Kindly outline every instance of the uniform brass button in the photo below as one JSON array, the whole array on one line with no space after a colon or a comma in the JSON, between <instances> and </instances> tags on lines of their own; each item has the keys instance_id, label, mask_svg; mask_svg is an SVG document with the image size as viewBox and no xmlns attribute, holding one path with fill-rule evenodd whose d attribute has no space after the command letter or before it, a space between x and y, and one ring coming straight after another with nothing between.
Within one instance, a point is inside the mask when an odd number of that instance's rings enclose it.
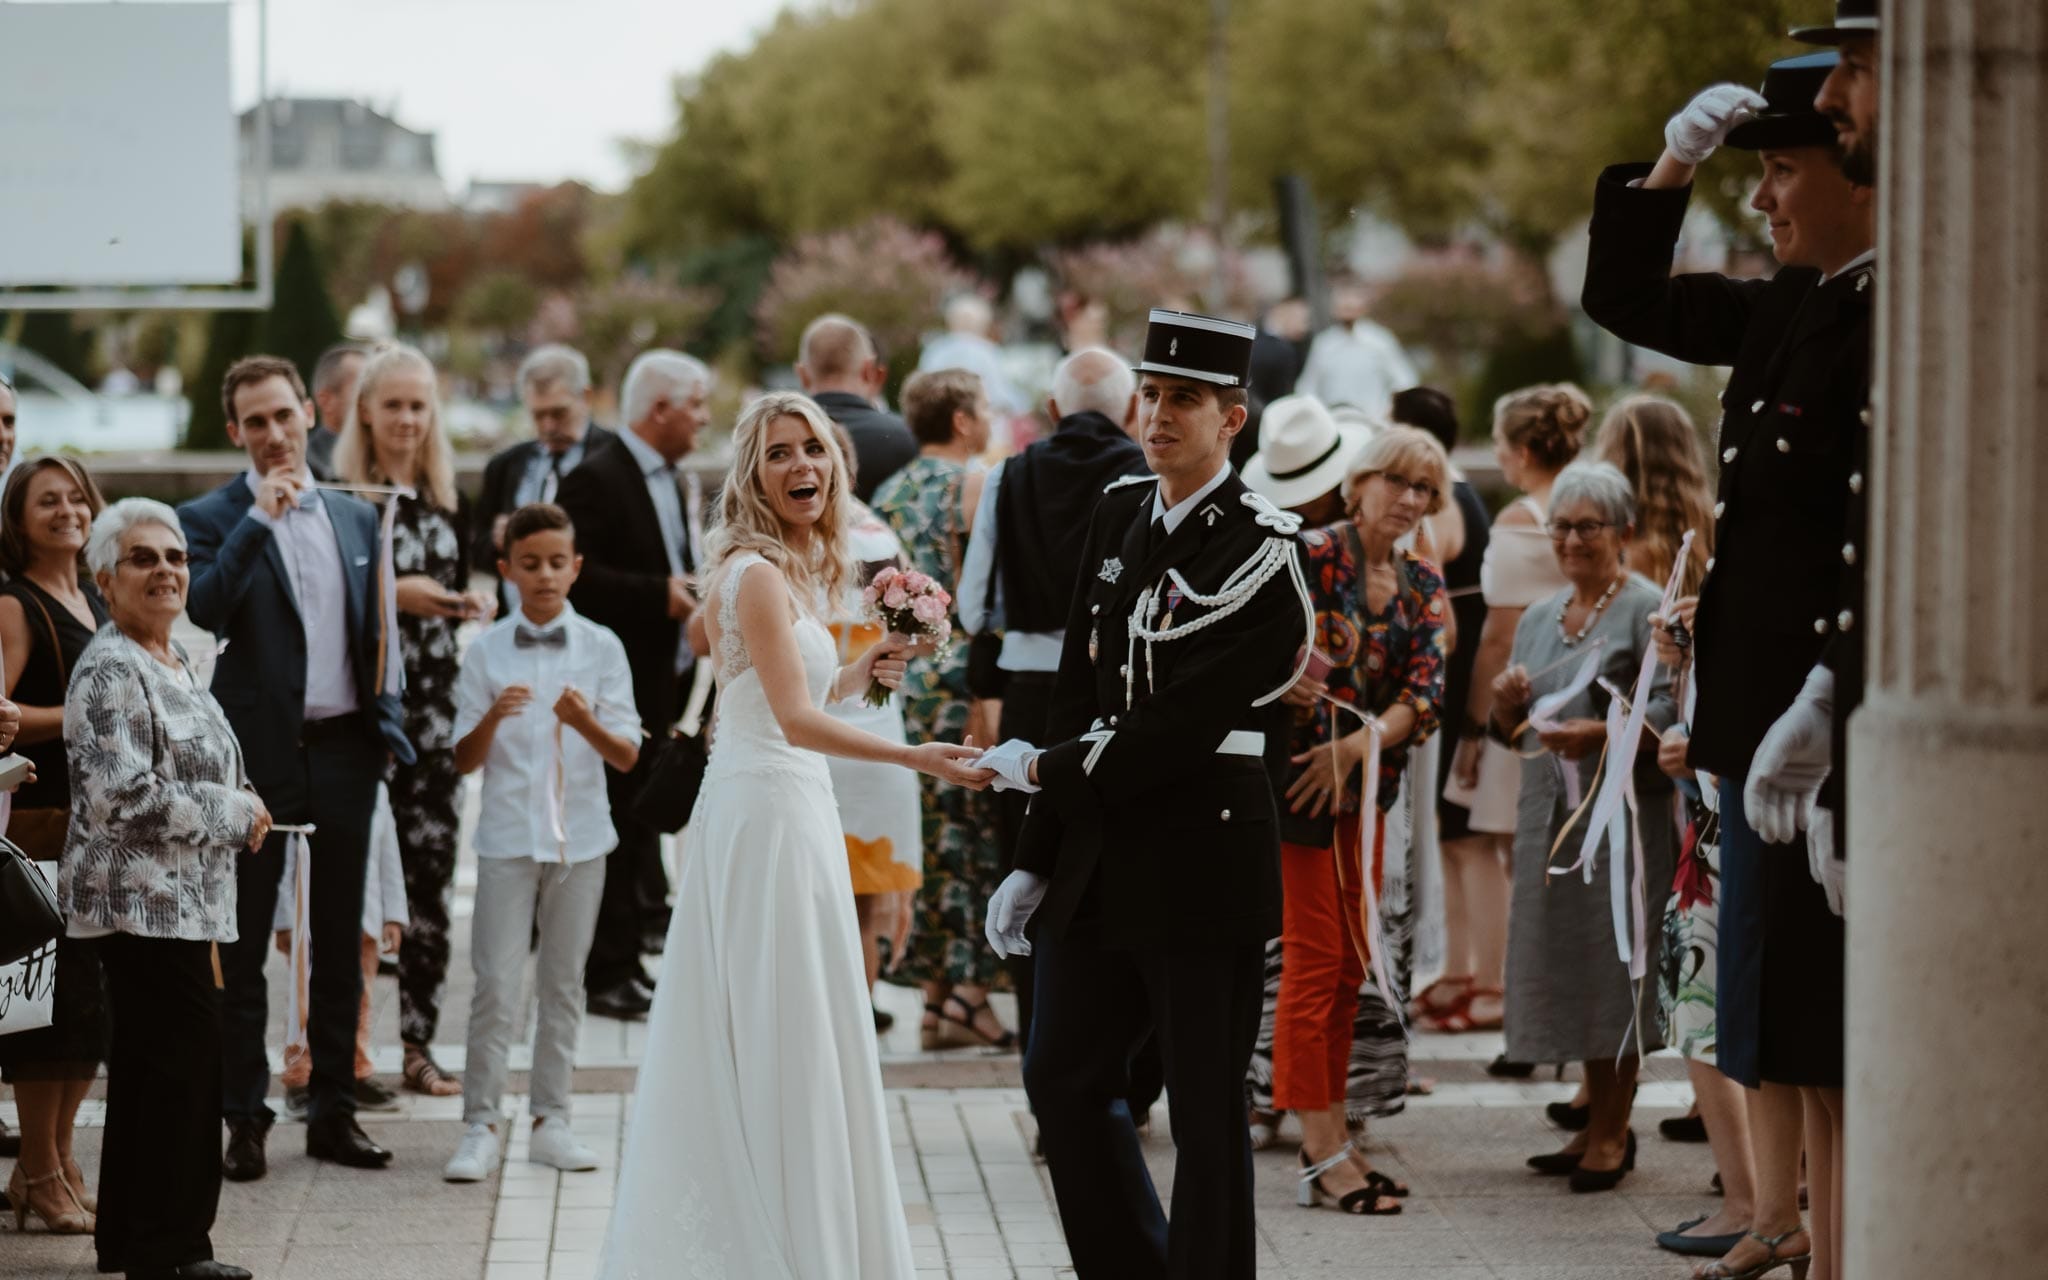
<instances>
[{"instance_id":1,"label":"uniform brass button","mask_svg":"<svg viewBox=\"0 0 2048 1280\"><path fill-rule=\"evenodd\" d=\"M1862 423L1866 426L1872 425L1873 415L1871 408L1867 406L1861 410L1859 415Z\"/></svg>"},{"instance_id":2,"label":"uniform brass button","mask_svg":"<svg viewBox=\"0 0 2048 1280\"><path fill-rule=\"evenodd\" d=\"M1724 463L1732 463L1738 455L1739 451L1737 447L1732 446L1725 449L1722 454L1722 459Z\"/></svg>"},{"instance_id":3,"label":"uniform brass button","mask_svg":"<svg viewBox=\"0 0 2048 1280\"><path fill-rule=\"evenodd\" d=\"M1128 676L1130 668L1127 663L1119 666L1119 675Z\"/></svg>"},{"instance_id":4,"label":"uniform brass button","mask_svg":"<svg viewBox=\"0 0 2048 1280\"><path fill-rule=\"evenodd\" d=\"M1708 572L1712 571L1716 561L1716 557L1709 557L1705 563L1705 567Z\"/></svg>"},{"instance_id":5,"label":"uniform brass button","mask_svg":"<svg viewBox=\"0 0 2048 1280\"><path fill-rule=\"evenodd\" d=\"M1863 487L1863 475L1859 472L1853 474L1849 477L1848 484L1850 491L1855 494L1861 494Z\"/></svg>"},{"instance_id":6,"label":"uniform brass button","mask_svg":"<svg viewBox=\"0 0 2048 1280\"><path fill-rule=\"evenodd\" d=\"M1852 612L1845 609L1839 613L1836 621L1839 629L1845 632L1852 628L1854 621L1854 616Z\"/></svg>"},{"instance_id":7,"label":"uniform brass button","mask_svg":"<svg viewBox=\"0 0 2048 1280\"><path fill-rule=\"evenodd\" d=\"M1118 725L1118 716L1113 715L1108 718L1107 722L1112 729Z\"/></svg>"},{"instance_id":8,"label":"uniform brass button","mask_svg":"<svg viewBox=\"0 0 2048 1280\"><path fill-rule=\"evenodd\" d=\"M1225 822L1231 821L1231 810L1226 808L1220 811L1220 819Z\"/></svg>"},{"instance_id":9,"label":"uniform brass button","mask_svg":"<svg viewBox=\"0 0 2048 1280\"><path fill-rule=\"evenodd\" d=\"M1091 615L1099 615L1101 607L1099 603L1097 604L1091 605Z\"/></svg>"},{"instance_id":10,"label":"uniform brass button","mask_svg":"<svg viewBox=\"0 0 2048 1280\"><path fill-rule=\"evenodd\" d=\"M1781 453L1789 453L1791 447L1788 440L1781 437L1776 440L1776 448Z\"/></svg>"},{"instance_id":11,"label":"uniform brass button","mask_svg":"<svg viewBox=\"0 0 2048 1280\"><path fill-rule=\"evenodd\" d=\"M1751 413L1759 413L1764 409L1766 401L1759 399L1752 404Z\"/></svg>"},{"instance_id":12,"label":"uniform brass button","mask_svg":"<svg viewBox=\"0 0 2048 1280\"><path fill-rule=\"evenodd\" d=\"M1717 502L1712 511L1714 518L1718 520L1723 516L1725 509L1725 502Z\"/></svg>"},{"instance_id":13,"label":"uniform brass button","mask_svg":"<svg viewBox=\"0 0 2048 1280\"><path fill-rule=\"evenodd\" d=\"M1842 555L1845 563L1851 565L1855 564L1857 555L1856 549L1853 544L1845 544L1842 549Z\"/></svg>"},{"instance_id":14,"label":"uniform brass button","mask_svg":"<svg viewBox=\"0 0 2048 1280\"><path fill-rule=\"evenodd\" d=\"M1827 634L1828 626L1827 621L1823 618L1817 618L1814 623L1814 627L1816 634L1823 635Z\"/></svg>"}]
</instances>

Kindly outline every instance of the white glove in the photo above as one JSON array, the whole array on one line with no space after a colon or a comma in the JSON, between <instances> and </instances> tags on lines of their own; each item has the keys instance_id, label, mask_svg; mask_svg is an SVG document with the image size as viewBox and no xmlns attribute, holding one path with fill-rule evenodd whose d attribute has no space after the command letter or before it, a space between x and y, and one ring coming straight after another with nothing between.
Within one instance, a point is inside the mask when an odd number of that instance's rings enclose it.
<instances>
[{"instance_id":1,"label":"white glove","mask_svg":"<svg viewBox=\"0 0 2048 1280\"><path fill-rule=\"evenodd\" d=\"M1844 915L1846 866L1844 861L1834 856L1834 814L1829 810L1820 806L1813 811L1807 833L1807 843L1810 875L1824 890L1830 910L1839 917Z\"/></svg>"},{"instance_id":2,"label":"white glove","mask_svg":"<svg viewBox=\"0 0 2048 1280\"><path fill-rule=\"evenodd\" d=\"M1725 142L1730 131L1768 106L1763 96L1748 88L1730 83L1712 86L1701 92L1682 110L1668 121L1665 130L1666 147L1674 157L1685 164L1698 166Z\"/></svg>"},{"instance_id":3,"label":"white glove","mask_svg":"<svg viewBox=\"0 0 2048 1280\"><path fill-rule=\"evenodd\" d=\"M1015 790L1033 794L1042 788L1030 780L1031 765L1043 751L1020 739L1011 739L987 751L972 764L973 768L994 770L997 776L992 785L996 791Z\"/></svg>"},{"instance_id":4,"label":"white glove","mask_svg":"<svg viewBox=\"0 0 2048 1280\"><path fill-rule=\"evenodd\" d=\"M1031 955L1032 946L1025 936L1025 929L1031 917L1043 899L1049 885L1045 879L1031 872L1020 869L1010 872L989 900L985 921L985 934L993 950L1002 958Z\"/></svg>"},{"instance_id":5,"label":"white glove","mask_svg":"<svg viewBox=\"0 0 2048 1280\"><path fill-rule=\"evenodd\" d=\"M1808 824L1820 788L1831 765L1833 673L1823 666L1814 667L1793 703L1768 730L1754 757L1744 788L1744 810L1750 826L1767 843L1788 843Z\"/></svg>"}]
</instances>

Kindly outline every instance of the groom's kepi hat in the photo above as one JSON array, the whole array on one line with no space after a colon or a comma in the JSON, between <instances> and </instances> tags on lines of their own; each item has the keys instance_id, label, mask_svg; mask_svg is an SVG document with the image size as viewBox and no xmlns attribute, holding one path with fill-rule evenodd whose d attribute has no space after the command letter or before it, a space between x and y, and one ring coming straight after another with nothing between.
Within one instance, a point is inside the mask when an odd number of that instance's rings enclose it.
<instances>
[{"instance_id":1,"label":"groom's kepi hat","mask_svg":"<svg viewBox=\"0 0 2048 1280\"><path fill-rule=\"evenodd\" d=\"M1193 379L1227 387L1247 387L1256 328L1249 324L1184 312L1156 308L1151 310L1142 358L1134 371Z\"/></svg>"},{"instance_id":2,"label":"groom's kepi hat","mask_svg":"<svg viewBox=\"0 0 2048 1280\"><path fill-rule=\"evenodd\" d=\"M1865 35L1876 36L1880 29L1879 0L1837 0L1835 7L1835 21L1829 24L1793 28L1789 34L1792 39L1810 44L1839 45L1844 37Z\"/></svg>"}]
</instances>

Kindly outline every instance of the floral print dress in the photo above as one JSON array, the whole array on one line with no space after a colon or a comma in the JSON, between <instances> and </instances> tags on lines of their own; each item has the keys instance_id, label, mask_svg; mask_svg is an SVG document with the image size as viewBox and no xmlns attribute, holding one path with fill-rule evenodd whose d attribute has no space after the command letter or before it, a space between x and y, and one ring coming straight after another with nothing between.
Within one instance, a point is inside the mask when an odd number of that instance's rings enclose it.
<instances>
[{"instance_id":1,"label":"floral print dress","mask_svg":"<svg viewBox=\"0 0 2048 1280\"><path fill-rule=\"evenodd\" d=\"M455 683L460 672L459 620L400 613L398 623L405 684L402 700L403 727L418 757L413 765L393 765L388 790L398 835L410 920L399 958L401 1040L409 1044L426 1045L434 1040L450 956L449 906L458 849L460 778L454 764ZM451 591L466 590L470 576L466 558L468 514L466 500L451 514L421 495L390 498L398 504L393 536L394 570L398 577L424 574Z\"/></svg>"},{"instance_id":2,"label":"floral print dress","mask_svg":"<svg viewBox=\"0 0 2048 1280\"><path fill-rule=\"evenodd\" d=\"M997 838L998 818L992 792L975 792L920 774L923 804L924 877L906 953L894 972L901 980L998 986L1006 971L985 942L982 912L1004 873ZM872 508L896 531L913 568L945 584L955 583L968 528L961 514L961 494L968 470L962 463L922 456L894 475L878 492ZM971 705L967 685L968 646L956 616L953 622L955 642L944 657L912 660L902 687L905 729L911 742L962 742Z\"/></svg>"}]
</instances>

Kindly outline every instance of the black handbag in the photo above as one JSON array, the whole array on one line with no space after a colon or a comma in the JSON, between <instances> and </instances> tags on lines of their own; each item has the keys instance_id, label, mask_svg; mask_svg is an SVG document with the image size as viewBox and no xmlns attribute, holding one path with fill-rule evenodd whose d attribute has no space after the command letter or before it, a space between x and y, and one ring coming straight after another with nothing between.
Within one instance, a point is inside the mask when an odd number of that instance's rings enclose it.
<instances>
[{"instance_id":1,"label":"black handbag","mask_svg":"<svg viewBox=\"0 0 2048 1280\"><path fill-rule=\"evenodd\" d=\"M57 937L63 928L63 919L53 886L22 850L10 841L0 836L0 965L13 964Z\"/></svg>"},{"instance_id":2,"label":"black handbag","mask_svg":"<svg viewBox=\"0 0 2048 1280\"><path fill-rule=\"evenodd\" d=\"M680 831L687 823L697 803L708 761L704 714L712 684L708 658L696 663L692 687L684 713L658 748L646 772L645 780L632 805L636 819L668 835Z\"/></svg>"}]
</instances>

